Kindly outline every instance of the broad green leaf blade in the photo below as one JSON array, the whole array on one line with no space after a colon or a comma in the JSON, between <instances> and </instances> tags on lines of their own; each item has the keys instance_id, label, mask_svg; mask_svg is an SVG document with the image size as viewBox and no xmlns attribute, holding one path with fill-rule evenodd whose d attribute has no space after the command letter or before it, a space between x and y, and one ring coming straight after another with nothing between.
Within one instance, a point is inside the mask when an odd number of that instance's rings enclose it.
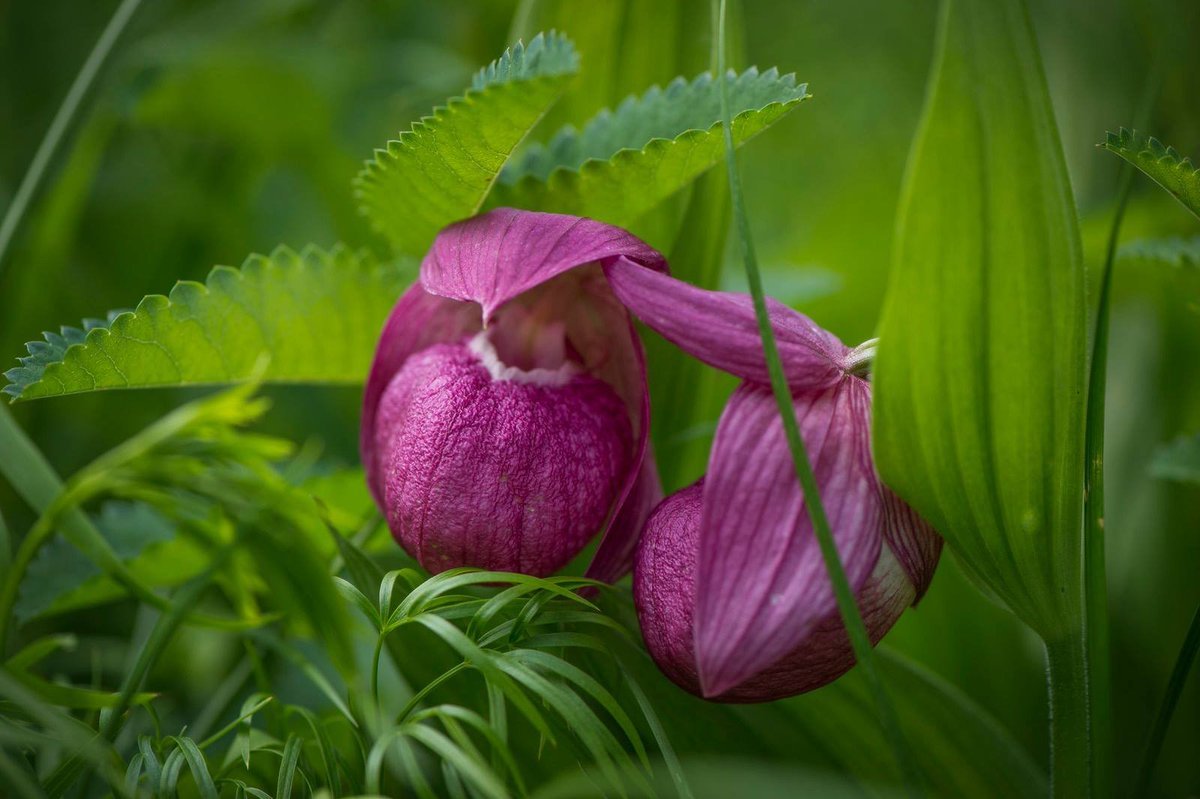
<instances>
[{"instance_id":1,"label":"broad green leaf blade","mask_svg":"<svg viewBox=\"0 0 1200 799\"><path fill-rule=\"evenodd\" d=\"M655 87L639 97L630 97L614 111L602 111L579 132L567 127L546 145L533 147L519 160L506 167L489 203L588 216L626 226L723 159L718 83L708 72L689 82L679 77L664 89ZM734 141L738 146L764 130L808 97L806 84L797 84L793 74L780 76L774 68L762 73L752 68L740 74L728 73Z\"/></svg>"},{"instance_id":2,"label":"broad green leaf blade","mask_svg":"<svg viewBox=\"0 0 1200 799\"><path fill-rule=\"evenodd\" d=\"M971 575L1047 639L1078 629L1082 618L1081 528L1086 341L1084 275L1076 216L1057 132L1031 26L1020 0L949 0L943 20L940 51L910 161L900 209L893 272L882 321L875 377L875 453L882 478L941 532Z\"/></svg>"},{"instance_id":3,"label":"broad green leaf blade","mask_svg":"<svg viewBox=\"0 0 1200 799\"><path fill-rule=\"evenodd\" d=\"M10 382L3 390L19 400L108 389L217 384L249 379L261 355L270 358L264 377L265 382L354 384L364 380L382 323L407 282L408 272L339 246L327 252L311 246L299 253L283 247L268 256L250 256L241 268L216 267L203 284L191 281L176 283L169 296L151 295L142 300L135 311L114 314L105 322L89 320L82 329L64 328L61 335L46 333L46 341L27 344L30 355L22 359L22 366L4 373Z\"/></svg>"},{"instance_id":4,"label":"broad green leaf blade","mask_svg":"<svg viewBox=\"0 0 1200 799\"><path fill-rule=\"evenodd\" d=\"M419 256L425 252L437 232L451 222L476 214L507 160L523 139L565 89L578 68L578 57L570 40L553 32L536 36L527 46L518 43L476 76L470 88L411 127L368 162L355 183L362 210L399 253Z\"/></svg>"},{"instance_id":5,"label":"broad green leaf blade","mask_svg":"<svg viewBox=\"0 0 1200 799\"><path fill-rule=\"evenodd\" d=\"M1183 436L1163 447L1157 452L1151 465L1151 473L1156 477L1173 480L1200 484L1200 434L1189 436Z\"/></svg>"},{"instance_id":6,"label":"broad green leaf blade","mask_svg":"<svg viewBox=\"0 0 1200 799\"><path fill-rule=\"evenodd\" d=\"M1122 128L1119 133L1109 133L1101 147L1120 156L1136 167L1166 190L1193 214L1200 218L1200 172L1189 158L1183 156L1173 147L1167 146L1153 137L1146 137L1133 131Z\"/></svg>"}]
</instances>

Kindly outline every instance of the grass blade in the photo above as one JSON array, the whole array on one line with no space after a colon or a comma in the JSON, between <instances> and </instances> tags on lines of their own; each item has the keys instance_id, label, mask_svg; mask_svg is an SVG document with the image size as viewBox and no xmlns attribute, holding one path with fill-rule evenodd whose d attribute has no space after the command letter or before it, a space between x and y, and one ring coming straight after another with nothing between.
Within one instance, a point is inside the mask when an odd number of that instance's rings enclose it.
<instances>
[{"instance_id":1,"label":"grass blade","mask_svg":"<svg viewBox=\"0 0 1200 799\"><path fill-rule=\"evenodd\" d=\"M921 796L921 781L902 735L896 713L889 700L873 656L873 650L862 618L836 548L796 418L790 391L787 386L769 317L741 185L732 137L727 82L723 80L720 94L727 170L733 213L743 260L761 336L772 387L807 508L833 586L839 612L848 632L856 661L866 673L873 688L881 722L891 741L911 795ZM726 0L714 0L717 20L718 74L725 75Z\"/></svg>"},{"instance_id":2,"label":"grass blade","mask_svg":"<svg viewBox=\"0 0 1200 799\"><path fill-rule=\"evenodd\" d=\"M1200 651L1200 606L1198 606L1176 661L1144 752L1134 796L1146 796L1156 761L1164 741L1168 727L1181 694L1192 664Z\"/></svg>"},{"instance_id":3,"label":"grass blade","mask_svg":"<svg viewBox=\"0 0 1200 799\"><path fill-rule=\"evenodd\" d=\"M44 177L45 173L84 99L108 58L116 42L140 5L141 0L123 0L114 13L76 77L43 138L0 225L0 269L2 269L5 255L32 199Z\"/></svg>"},{"instance_id":4,"label":"grass blade","mask_svg":"<svg viewBox=\"0 0 1200 799\"><path fill-rule=\"evenodd\" d=\"M203 754L192 739L181 737L171 737L181 752L195 783L197 792L202 799L220 799Z\"/></svg>"},{"instance_id":5,"label":"grass blade","mask_svg":"<svg viewBox=\"0 0 1200 799\"><path fill-rule=\"evenodd\" d=\"M283 751L282 760L277 780L276 799L289 799L292 794L293 784L302 748L302 740L298 735L293 735L288 738Z\"/></svg>"}]
</instances>

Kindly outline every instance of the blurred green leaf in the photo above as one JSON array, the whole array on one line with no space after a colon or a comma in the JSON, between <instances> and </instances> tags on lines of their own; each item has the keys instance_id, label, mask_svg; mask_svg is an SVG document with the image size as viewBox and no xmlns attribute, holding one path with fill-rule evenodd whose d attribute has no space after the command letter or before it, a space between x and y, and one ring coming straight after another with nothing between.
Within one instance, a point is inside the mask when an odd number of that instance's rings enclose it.
<instances>
[{"instance_id":1,"label":"blurred green leaf","mask_svg":"<svg viewBox=\"0 0 1200 799\"><path fill-rule=\"evenodd\" d=\"M345 533L356 531L374 509L374 501L370 495L362 467L353 467L309 477L300 484L300 489L318 499L328 511L329 522L339 531Z\"/></svg>"},{"instance_id":2,"label":"blurred green leaf","mask_svg":"<svg viewBox=\"0 0 1200 799\"><path fill-rule=\"evenodd\" d=\"M630 97L613 111L602 111L581 130L566 128L545 145L536 146L505 169L489 203L588 216L626 226L721 161L723 156L719 104L719 85L708 72L689 82L679 77L663 89L655 87L639 97ZM730 71L728 77L735 144L744 143L785 115L808 96L806 84L797 84L793 74L781 76L775 68L762 73L753 67L738 75Z\"/></svg>"},{"instance_id":3,"label":"blurred green leaf","mask_svg":"<svg viewBox=\"0 0 1200 799\"><path fill-rule=\"evenodd\" d=\"M694 789L695 799L777 799L781 797L820 797L824 799L861 799L864 795L863 788L851 779L819 770L747 758L739 759L722 755L715 757L695 757L683 762L682 771ZM631 778L614 785L607 783L602 775L591 770L564 775L534 793L535 799L590 799L596 796L626 795L638 799L652 799L676 795L667 768L657 768L651 788L639 787ZM882 799L898 797L901 793L880 791L872 794Z\"/></svg>"},{"instance_id":4,"label":"blurred green leaf","mask_svg":"<svg viewBox=\"0 0 1200 799\"><path fill-rule=\"evenodd\" d=\"M192 739L184 737L173 737L172 739L179 748L193 778L197 792L202 799L218 799L218 793L208 768L207 762L202 753Z\"/></svg>"},{"instance_id":5,"label":"blurred green leaf","mask_svg":"<svg viewBox=\"0 0 1200 799\"><path fill-rule=\"evenodd\" d=\"M285 745L278 774L276 791L275 795L281 799L289 799L292 795L293 784L303 746L303 739L294 735L289 737Z\"/></svg>"},{"instance_id":6,"label":"blurred green leaf","mask_svg":"<svg viewBox=\"0 0 1200 799\"><path fill-rule=\"evenodd\" d=\"M356 184L363 211L400 254L422 255L439 229L452 222L476 214L511 153L564 90L578 68L578 57L570 40L553 32L536 36L527 46L519 43L478 73L464 95L452 99L379 151L359 175Z\"/></svg>"},{"instance_id":7,"label":"blurred green leaf","mask_svg":"<svg viewBox=\"0 0 1200 799\"><path fill-rule=\"evenodd\" d=\"M879 663L899 718L932 795L943 797L985 797L1046 796L1048 788L1047 778L1026 753L999 724L958 689L895 652L879 648ZM888 754L890 745L877 725L870 723L871 695L862 674L857 671L826 688L790 701L789 708L854 775L883 784L900 784L900 775Z\"/></svg>"},{"instance_id":8,"label":"blurred green leaf","mask_svg":"<svg viewBox=\"0 0 1200 799\"><path fill-rule=\"evenodd\" d=\"M1185 482L1200 483L1200 434L1180 437L1170 444L1163 447L1157 452L1151 465L1151 473L1156 477Z\"/></svg>"},{"instance_id":9,"label":"blurred green leaf","mask_svg":"<svg viewBox=\"0 0 1200 799\"><path fill-rule=\"evenodd\" d=\"M43 701L50 705L75 709L97 709L113 707L121 702L120 694L108 692L50 681L28 672L15 671L5 668L11 677L33 692ZM143 705L155 697L153 693L135 693L129 702L134 705Z\"/></svg>"},{"instance_id":10,"label":"blurred green leaf","mask_svg":"<svg viewBox=\"0 0 1200 799\"><path fill-rule=\"evenodd\" d=\"M1120 247L1116 256L1120 262L1141 265L1156 265L1176 268L1200 269L1200 235L1188 238L1175 236L1161 239L1144 239L1136 240Z\"/></svg>"},{"instance_id":11,"label":"blurred green leaf","mask_svg":"<svg viewBox=\"0 0 1200 799\"><path fill-rule=\"evenodd\" d=\"M195 541L177 535L173 524L159 512L144 504L121 501L105 502L93 522L119 559L126 563L131 573L147 585L159 587L176 585L200 572L208 561L207 554ZM126 596L127 591L77 548L59 535L43 547L28 568L27 579L23 580L15 610L17 619L22 622L38 616L59 613L96 605Z\"/></svg>"},{"instance_id":12,"label":"blurred green leaf","mask_svg":"<svg viewBox=\"0 0 1200 799\"><path fill-rule=\"evenodd\" d=\"M4 373L11 382L3 390L19 400L99 390L222 383L248 379L262 354L271 356L263 379L269 382L302 383L357 383L364 379L382 322L406 283L404 270L375 263L374 259L339 246L327 252L311 246L299 253L281 247L269 256L251 256L240 269L216 267L205 282L179 281L168 297L154 294L142 300L136 311L112 314L107 321L87 320L82 329L64 327L61 334L45 333L45 341L27 344L30 355L21 359L23 365Z\"/></svg>"},{"instance_id":13,"label":"blurred green leaf","mask_svg":"<svg viewBox=\"0 0 1200 799\"><path fill-rule=\"evenodd\" d=\"M1024 6L1020 1L950 0L943 18L940 47L901 202L895 257L875 370L875 452L881 477L940 531L972 575L1045 637L1058 638L1080 627L1082 617L1081 530L1086 339L1084 274L1074 205L1034 37Z\"/></svg>"},{"instance_id":14,"label":"blurred green leaf","mask_svg":"<svg viewBox=\"0 0 1200 799\"><path fill-rule=\"evenodd\" d=\"M1101 147L1118 155L1136 167L1166 190L1193 214L1200 218L1200 169L1196 168L1190 159L1181 155L1174 147L1167 146L1154 137L1146 137L1136 132L1122 128L1119 133L1109 133Z\"/></svg>"}]
</instances>

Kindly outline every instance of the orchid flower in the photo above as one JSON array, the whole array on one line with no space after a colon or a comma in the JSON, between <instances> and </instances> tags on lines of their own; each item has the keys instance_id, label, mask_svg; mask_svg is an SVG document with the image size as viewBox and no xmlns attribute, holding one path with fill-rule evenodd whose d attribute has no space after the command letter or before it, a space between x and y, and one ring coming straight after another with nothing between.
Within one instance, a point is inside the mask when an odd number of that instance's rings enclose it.
<instances>
[{"instance_id":1,"label":"orchid flower","mask_svg":"<svg viewBox=\"0 0 1200 799\"><path fill-rule=\"evenodd\" d=\"M586 574L611 582L629 570L638 531L662 492L648 448L649 407L643 350L627 312L608 286L603 269L618 262L646 271L666 271L664 257L628 232L590 219L499 209L444 228L421 264L419 280L399 299L383 330L365 390L360 445L369 487L396 540L430 572L463 566L546 575L563 567L600 531L603 537Z\"/></svg>"},{"instance_id":2,"label":"orchid flower","mask_svg":"<svg viewBox=\"0 0 1200 799\"><path fill-rule=\"evenodd\" d=\"M766 701L810 690L832 681L853 666L854 659L797 477L771 388L753 307L749 296L705 291L658 273L615 264L607 271L613 291L641 320L693 356L745 380L730 399L719 421L705 478L663 500L646 523L634 560L634 596L647 648L665 673L685 690L722 701ZM797 416L836 545L873 644L879 640L908 606L920 599L933 576L943 540L877 478L870 447L871 387L857 372L857 353L802 315L770 300L769 313Z\"/></svg>"}]
</instances>

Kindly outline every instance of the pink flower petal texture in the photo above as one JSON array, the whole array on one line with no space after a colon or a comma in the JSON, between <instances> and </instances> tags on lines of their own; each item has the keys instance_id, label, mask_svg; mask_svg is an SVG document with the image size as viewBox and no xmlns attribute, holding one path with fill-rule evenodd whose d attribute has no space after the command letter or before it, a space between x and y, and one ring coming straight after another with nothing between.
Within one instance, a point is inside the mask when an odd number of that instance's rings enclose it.
<instances>
[{"instance_id":1,"label":"pink flower petal texture","mask_svg":"<svg viewBox=\"0 0 1200 799\"><path fill-rule=\"evenodd\" d=\"M836 609L831 586L789 451L777 405L769 388L747 383L735 392L721 418L712 450L705 489L696 575L697 601L695 621L698 665L706 691L719 695L766 668L794 649L823 617ZM859 590L877 562L882 542L881 490L870 459L869 390L864 380L850 379L824 390L796 396L796 414L837 547L852 587Z\"/></svg>"},{"instance_id":2,"label":"pink flower petal texture","mask_svg":"<svg viewBox=\"0 0 1200 799\"><path fill-rule=\"evenodd\" d=\"M647 648L662 671L676 684L695 695L704 695L697 666L694 639L694 610L696 602L696 558L699 546L703 480L668 497L652 514L638 544L634 577L635 602ZM788 653L745 681L709 698L716 701L740 703L770 701L816 689L843 675L855 662L840 616L835 609L818 619L803 639ZM855 593L872 643L878 642L908 606L917 601L917 589L890 549L884 546L871 573Z\"/></svg>"},{"instance_id":3,"label":"pink flower petal texture","mask_svg":"<svg viewBox=\"0 0 1200 799\"><path fill-rule=\"evenodd\" d=\"M766 385L769 380L758 327L751 299L748 295L704 290L662 274L639 268L635 263L618 258L607 269L610 284L619 299L647 325L682 349L710 365L744 379ZM793 389L818 389L837 383L844 374L844 362L849 350L835 337L804 316L768 297L768 309L785 373Z\"/></svg>"},{"instance_id":4,"label":"pink flower petal texture","mask_svg":"<svg viewBox=\"0 0 1200 799\"><path fill-rule=\"evenodd\" d=\"M674 681L694 693L722 701L764 701L806 691L835 679L854 663L768 380L752 305L748 297L682 287L668 275L640 274L617 260L607 270L616 295L646 323L696 357L747 380L731 398L721 418L704 481L667 498L649 518L635 556L634 589L644 637L655 660ZM870 384L849 372L848 348L807 318L777 303L769 308L799 426L841 560L874 642L926 591L941 552L942 538L878 480L870 450Z\"/></svg>"},{"instance_id":5,"label":"pink flower petal texture","mask_svg":"<svg viewBox=\"0 0 1200 799\"><path fill-rule=\"evenodd\" d=\"M420 281L401 297L385 326L366 387L360 445L368 483L397 540L432 572L464 565L548 575L574 557L598 531L604 533L587 575L611 582L629 570L638 533L661 493L648 444L649 408L643 351L627 311L611 290L603 269L619 258L641 269L666 271L663 256L627 232L586 218L499 209L443 229L422 264Z\"/></svg>"}]
</instances>

